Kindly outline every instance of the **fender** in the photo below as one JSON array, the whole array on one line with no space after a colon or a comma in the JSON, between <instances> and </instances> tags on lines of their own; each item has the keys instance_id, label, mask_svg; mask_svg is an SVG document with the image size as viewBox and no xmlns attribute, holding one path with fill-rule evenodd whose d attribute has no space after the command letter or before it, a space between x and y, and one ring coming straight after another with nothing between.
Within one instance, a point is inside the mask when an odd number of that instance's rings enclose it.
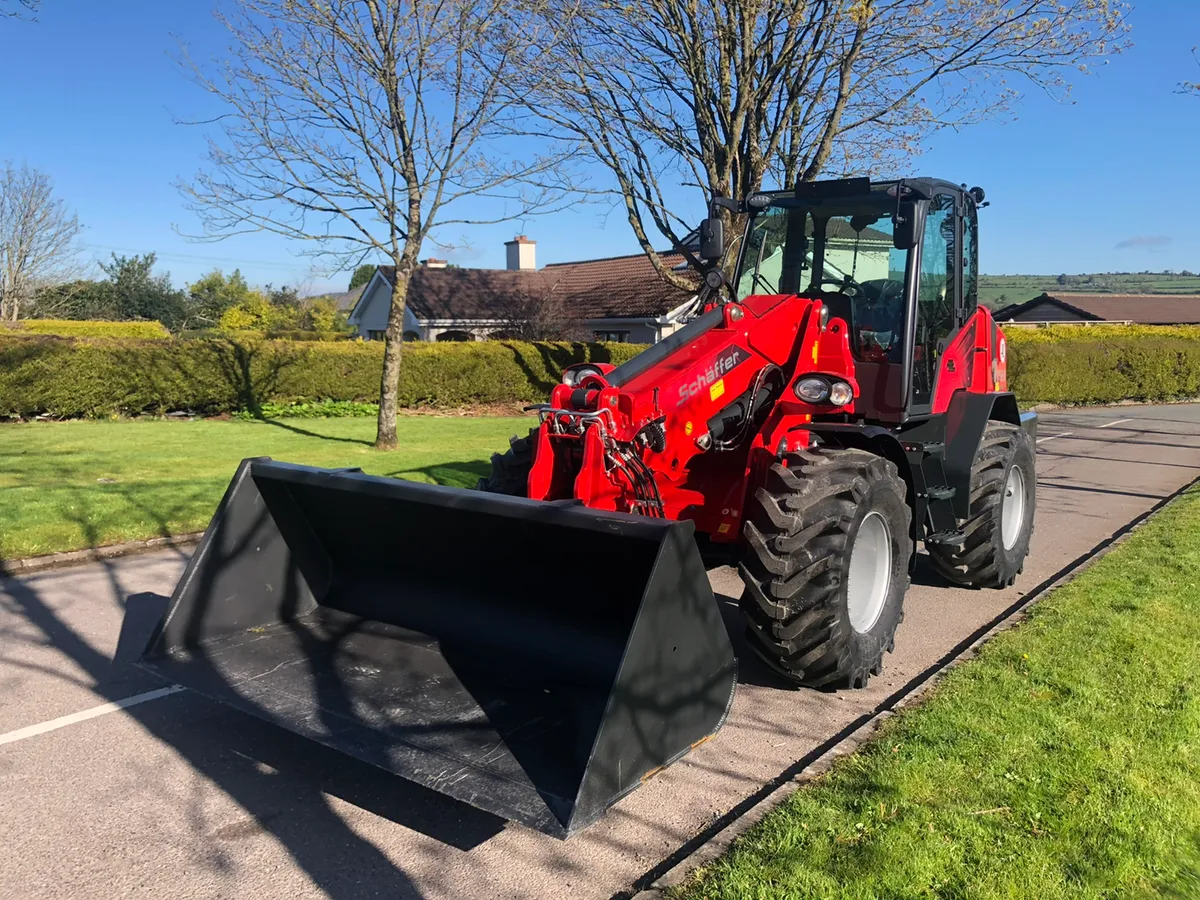
<instances>
[{"instance_id":1,"label":"fender","mask_svg":"<svg viewBox=\"0 0 1200 900\"><path fill-rule=\"evenodd\" d=\"M1037 417L1036 412L1020 413L1015 395L1011 392L972 393L966 390L958 390L952 396L945 414L945 444L944 467L948 485L956 490L952 500L955 516L960 519L969 518L971 469L980 445L988 421L1003 421L1023 428L1036 439Z\"/></svg>"}]
</instances>

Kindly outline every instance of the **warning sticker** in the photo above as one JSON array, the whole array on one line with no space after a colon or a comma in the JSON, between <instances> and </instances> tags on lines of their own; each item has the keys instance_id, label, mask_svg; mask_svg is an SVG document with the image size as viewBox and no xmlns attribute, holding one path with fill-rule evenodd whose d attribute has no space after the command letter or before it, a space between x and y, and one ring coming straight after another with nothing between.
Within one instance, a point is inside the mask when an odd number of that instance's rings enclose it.
<instances>
[{"instance_id":1,"label":"warning sticker","mask_svg":"<svg viewBox=\"0 0 1200 900\"><path fill-rule=\"evenodd\" d=\"M723 379L720 379L711 386L709 391L710 395L710 401L714 401L721 397L725 393Z\"/></svg>"}]
</instances>

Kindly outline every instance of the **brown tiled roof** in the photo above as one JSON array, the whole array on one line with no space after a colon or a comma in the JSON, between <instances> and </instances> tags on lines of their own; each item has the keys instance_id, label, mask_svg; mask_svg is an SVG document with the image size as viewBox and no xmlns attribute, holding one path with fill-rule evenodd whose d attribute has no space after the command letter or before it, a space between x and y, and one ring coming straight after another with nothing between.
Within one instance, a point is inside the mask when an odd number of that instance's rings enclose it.
<instances>
[{"instance_id":1,"label":"brown tiled roof","mask_svg":"<svg viewBox=\"0 0 1200 900\"><path fill-rule=\"evenodd\" d=\"M1038 321L1037 308L1040 304L1052 304L1084 320L1129 321L1139 324L1167 325L1172 324L1200 324L1200 295L1147 294L1143 295L1117 294L1089 294L1064 292L1055 296L1044 294L1025 303L1004 308L996 315L999 321L1019 319Z\"/></svg>"},{"instance_id":2,"label":"brown tiled roof","mask_svg":"<svg viewBox=\"0 0 1200 900\"><path fill-rule=\"evenodd\" d=\"M419 319L473 319L496 320L512 315L514 306L524 298L541 294L545 288L540 272L465 268L419 268L414 271L408 294L408 305ZM394 283L395 267L379 266L380 272L390 283Z\"/></svg>"},{"instance_id":3,"label":"brown tiled roof","mask_svg":"<svg viewBox=\"0 0 1200 900\"><path fill-rule=\"evenodd\" d=\"M648 258L643 254L587 261L547 265L541 273L553 282L555 292L566 300L568 309L581 318L614 318L664 315L694 297L695 290L681 290L661 279ZM663 263L670 269L684 262L681 254L662 254ZM684 275L694 280L694 274L689 272Z\"/></svg>"},{"instance_id":4,"label":"brown tiled roof","mask_svg":"<svg viewBox=\"0 0 1200 900\"><path fill-rule=\"evenodd\" d=\"M683 291L661 280L646 257L639 255L549 265L538 271L521 271L461 268L432 269L420 268L415 270L407 303L419 319L503 319L513 314L513 310L525 297L550 296L561 298L570 314L582 319L644 317L663 315L690 299L695 291ZM670 268L684 261L680 254L665 254L662 260ZM379 271L389 283L394 283L395 267L380 266Z\"/></svg>"}]
</instances>

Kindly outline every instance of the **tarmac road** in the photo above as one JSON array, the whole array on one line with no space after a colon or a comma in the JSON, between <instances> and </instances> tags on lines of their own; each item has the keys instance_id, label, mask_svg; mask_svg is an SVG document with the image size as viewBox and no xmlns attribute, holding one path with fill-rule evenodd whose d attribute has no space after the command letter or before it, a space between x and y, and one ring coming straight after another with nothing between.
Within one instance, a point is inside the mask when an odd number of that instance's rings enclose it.
<instances>
[{"instance_id":1,"label":"tarmac road","mask_svg":"<svg viewBox=\"0 0 1200 900\"><path fill-rule=\"evenodd\" d=\"M784 689L744 654L736 705L718 736L623 800L599 823L566 843L511 825L184 691L145 697L164 685L119 664L133 645L119 642L125 597L141 591L170 594L186 560L172 550L0 581L0 898L177 897L607 898L629 887L707 825L834 737L1039 584L1100 544L1158 501L1200 476L1200 404L1095 409L1043 414L1039 439L1038 510L1032 554L1017 585L1003 592L947 589L922 566L906 602L907 615L883 674L864 691L829 694ZM720 569L710 577L730 605L741 590L735 572ZM102 706L131 698L138 702L120 709Z\"/></svg>"}]
</instances>

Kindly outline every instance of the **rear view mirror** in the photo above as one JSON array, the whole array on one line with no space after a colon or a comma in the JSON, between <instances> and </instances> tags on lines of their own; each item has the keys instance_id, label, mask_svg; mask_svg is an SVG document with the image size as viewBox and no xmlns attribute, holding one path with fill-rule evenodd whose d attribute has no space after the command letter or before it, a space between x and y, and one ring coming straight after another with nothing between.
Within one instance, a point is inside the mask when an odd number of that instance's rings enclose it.
<instances>
[{"instance_id":1,"label":"rear view mirror","mask_svg":"<svg viewBox=\"0 0 1200 900\"><path fill-rule=\"evenodd\" d=\"M718 261L723 257L725 251L723 229L723 221L719 218L706 218L701 222L699 234L700 240L699 257L706 262Z\"/></svg>"},{"instance_id":2,"label":"rear view mirror","mask_svg":"<svg viewBox=\"0 0 1200 900\"><path fill-rule=\"evenodd\" d=\"M915 201L900 201L897 206L893 221L893 246L897 249L911 249L916 246L924 226L925 204Z\"/></svg>"}]
</instances>

